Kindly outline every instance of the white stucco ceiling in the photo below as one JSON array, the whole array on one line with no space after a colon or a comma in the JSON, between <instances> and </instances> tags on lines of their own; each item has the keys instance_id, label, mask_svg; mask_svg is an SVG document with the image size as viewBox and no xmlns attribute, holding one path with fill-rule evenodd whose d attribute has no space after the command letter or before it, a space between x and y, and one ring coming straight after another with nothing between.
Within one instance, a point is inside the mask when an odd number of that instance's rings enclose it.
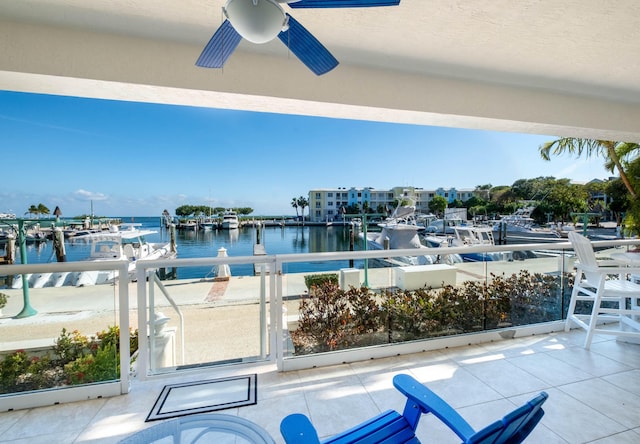
<instances>
[{"instance_id":1,"label":"white stucco ceiling","mask_svg":"<svg viewBox=\"0 0 640 444\"><path fill-rule=\"evenodd\" d=\"M633 0L402 0L398 7L343 9L286 9L311 32L341 61L336 69L319 79L300 67L279 40L257 46L244 41L225 65L226 79L214 74L216 80L206 84L200 74L182 73L176 65L163 64L176 77L195 76L189 80L195 104L205 96L192 91L207 91L222 94L251 97L264 107L265 97L289 100L293 110L296 99L305 103L300 112L324 114L310 111L309 103L323 103L338 107L365 107L431 114L437 123L437 115L521 121L549 125L536 131L548 131L553 125L598 128L590 122L613 114L612 124L604 123L602 127L632 138L640 134L636 117L640 116L640 2ZM0 71L13 74L17 71L37 75L62 75L68 78L89 78L87 69L68 67L83 62L62 53L65 68L55 67L55 61L43 60L27 36L35 36L34 30L45 30L37 39L46 47L47 36L60 29L74 33L64 38L80 37L78 54L102 51L103 47L88 49L94 35L109 36L109 40L126 39L119 50L124 59L119 69L103 69L104 78L91 78L95 81L131 82L122 71L127 70L127 54L133 42L152 43L183 56L189 66L222 20L221 9L224 0L19 0L0 3L0 24L5 23L5 61L0 56ZM492 100L507 104L510 96L516 101L538 99L540 104L502 114ZM135 84L184 89L186 83L137 75ZM561 114L582 113L585 107L600 110L578 122L563 121ZM531 107L545 107L547 114L557 112L559 119L536 117ZM4 77L10 88L19 83L11 74ZM428 84L429 95L422 99L419 89ZM410 102L434 100L432 105L416 106ZM394 95L379 91L386 81ZM446 90L453 104L447 106L447 97L437 98ZM261 78L278 85L257 85ZM183 63L176 54L171 63ZM456 109L455 101L469 110ZM151 53L141 45L140 54ZM337 91L348 84L349 92ZM55 45L46 50L57 54ZM189 92L179 101L188 101ZM563 99L554 104L556 94ZM419 98L410 97L413 90Z\"/></svg>"}]
</instances>

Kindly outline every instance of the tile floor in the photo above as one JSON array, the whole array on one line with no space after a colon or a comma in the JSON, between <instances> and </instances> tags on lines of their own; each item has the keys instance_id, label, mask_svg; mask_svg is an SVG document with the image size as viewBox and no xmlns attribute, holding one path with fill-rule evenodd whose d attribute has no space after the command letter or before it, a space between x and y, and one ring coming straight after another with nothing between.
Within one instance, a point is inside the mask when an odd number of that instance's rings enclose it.
<instances>
[{"instance_id":1,"label":"tile floor","mask_svg":"<svg viewBox=\"0 0 640 444\"><path fill-rule=\"evenodd\" d=\"M392 387L392 377L399 373L409 373L428 386L450 403L476 428L486 425L545 389L550 396L544 407L546 414L527 442L534 443L640 443L640 345L619 342L608 336L596 337L590 351L582 348L583 332L575 331L507 340L486 344L285 373L278 373L273 364L227 367L152 381L134 381L129 395L0 414L0 442L37 444L42 443L116 443L125 436L153 424L144 422L164 384L258 372L258 404L219 412L244 417L264 427L280 444L279 421L288 414L299 411L310 416L321 437L331 436L389 408L401 410L405 399ZM458 443L457 438L430 415L420 422L418 434L423 443Z\"/></svg>"}]
</instances>

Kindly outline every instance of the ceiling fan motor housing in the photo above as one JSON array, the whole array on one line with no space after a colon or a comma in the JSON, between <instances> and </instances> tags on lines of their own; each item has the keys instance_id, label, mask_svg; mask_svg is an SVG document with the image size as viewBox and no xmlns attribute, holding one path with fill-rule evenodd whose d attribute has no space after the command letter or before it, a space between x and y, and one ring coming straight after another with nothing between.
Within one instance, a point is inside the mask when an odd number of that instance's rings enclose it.
<instances>
[{"instance_id":1,"label":"ceiling fan motor housing","mask_svg":"<svg viewBox=\"0 0 640 444\"><path fill-rule=\"evenodd\" d=\"M223 9L225 15L239 34L245 39L253 43L260 44L268 42L272 40L283 30L287 28L287 16L281 6L274 0L228 0Z\"/></svg>"}]
</instances>

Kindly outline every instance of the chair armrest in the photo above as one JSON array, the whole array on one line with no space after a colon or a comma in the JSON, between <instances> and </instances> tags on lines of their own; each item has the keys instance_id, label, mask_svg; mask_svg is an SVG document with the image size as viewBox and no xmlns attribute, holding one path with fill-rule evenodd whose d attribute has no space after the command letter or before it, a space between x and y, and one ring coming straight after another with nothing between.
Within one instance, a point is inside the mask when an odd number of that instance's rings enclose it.
<instances>
[{"instance_id":1,"label":"chair armrest","mask_svg":"<svg viewBox=\"0 0 640 444\"><path fill-rule=\"evenodd\" d=\"M611 266L592 266L581 264L576 264L576 268L590 273L598 273L607 275L612 274L640 274L640 267L622 266L618 264Z\"/></svg>"},{"instance_id":2,"label":"chair armrest","mask_svg":"<svg viewBox=\"0 0 640 444\"><path fill-rule=\"evenodd\" d=\"M281 421L280 428L281 433L284 439L286 444L320 444L319 438L315 429L311 422L305 415L296 413L287 416Z\"/></svg>"},{"instance_id":3,"label":"chair armrest","mask_svg":"<svg viewBox=\"0 0 640 444\"><path fill-rule=\"evenodd\" d=\"M459 437L464 441L469 437L475 433L474 429L447 403L441 398L425 386L410 376L405 374L399 374L392 379L395 387L408 398L403 414L415 430L421 413L432 413L452 430Z\"/></svg>"}]
</instances>

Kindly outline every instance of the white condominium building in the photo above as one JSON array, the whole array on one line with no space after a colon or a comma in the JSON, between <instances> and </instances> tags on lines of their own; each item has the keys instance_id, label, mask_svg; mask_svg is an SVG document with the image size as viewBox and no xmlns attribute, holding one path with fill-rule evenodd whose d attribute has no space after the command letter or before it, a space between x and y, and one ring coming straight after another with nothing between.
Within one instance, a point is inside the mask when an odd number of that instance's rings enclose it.
<instances>
[{"instance_id":1,"label":"white condominium building","mask_svg":"<svg viewBox=\"0 0 640 444\"><path fill-rule=\"evenodd\" d=\"M329 188L313 189L309 191L309 219L314 222L341 220L343 212L348 208L357 208L360 212L367 207L377 214L392 211L398 202L408 201L415 205L418 213L429 213L429 203L436 196L443 196L449 203L455 200L466 201L478 191L471 189L462 189L458 190L454 188L447 189L441 188L434 190L427 190L415 187L396 187L387 190L377 189L371 187L355 188L337 187L339 188Z\"/></svg>"}]
</instances>

